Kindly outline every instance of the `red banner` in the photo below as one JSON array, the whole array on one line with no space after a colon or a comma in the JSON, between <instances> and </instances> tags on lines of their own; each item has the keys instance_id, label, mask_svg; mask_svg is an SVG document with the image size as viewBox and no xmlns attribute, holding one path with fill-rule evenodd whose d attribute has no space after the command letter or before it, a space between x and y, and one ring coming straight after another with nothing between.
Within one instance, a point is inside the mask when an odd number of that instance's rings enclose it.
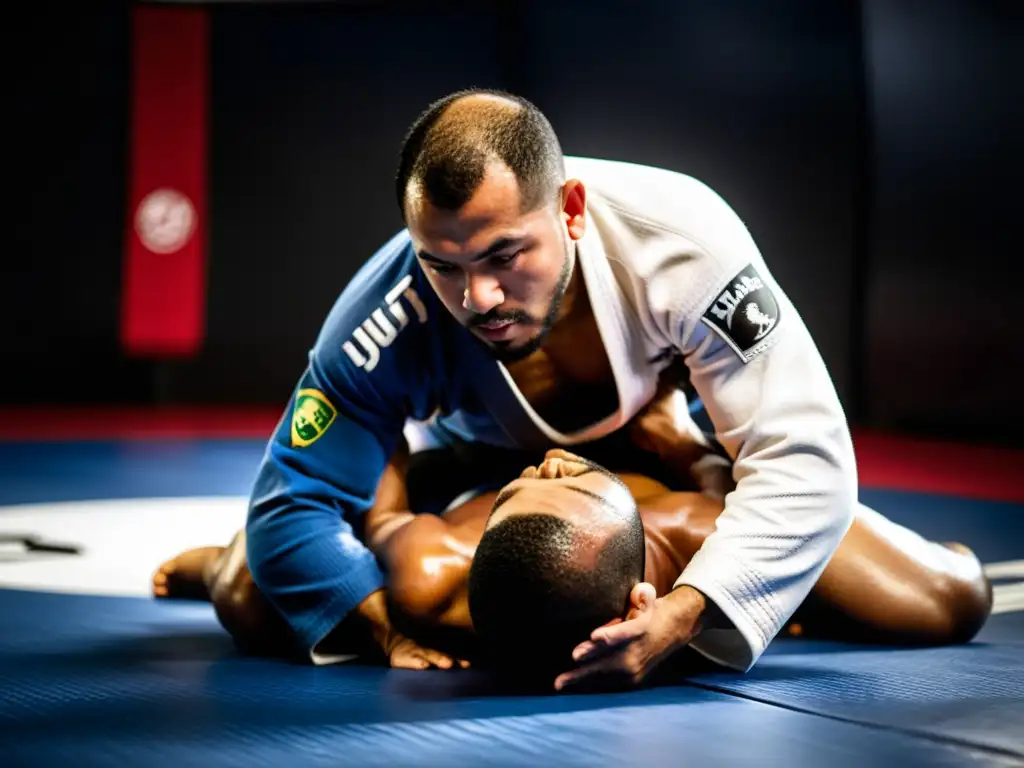
<instances>
[{"instance_id":1,"label":"red banner","mask_svg":"<svg viewBox=\"0 0 1024 768\"><path fill-rule=\"evenodd\" d=\"M205 9L136 5L132 12L132 68L129 207L122 295L121 340L129 354L151 357L191 356L199 350L205 334L207 202L206 187L208 64L208 18Z\"/></svg>"}]
</instances>

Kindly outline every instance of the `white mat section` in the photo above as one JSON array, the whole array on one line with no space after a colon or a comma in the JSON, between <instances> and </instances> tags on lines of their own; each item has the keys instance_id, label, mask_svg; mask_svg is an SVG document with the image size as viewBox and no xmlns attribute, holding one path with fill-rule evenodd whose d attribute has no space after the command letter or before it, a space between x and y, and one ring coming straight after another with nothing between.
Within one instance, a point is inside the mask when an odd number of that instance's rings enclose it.
<instances>
[{"instance_id":1,"label":"white mat section","mask_svg":"<svg viewBox=\"0 0 1024 768\"><path fill-rule=\"evenodd\" d=\"M245 522L247 499L240 497L197 497L187 498L111 500L6 506L0 506L0 537L23 534L54 542L73 544L84 549L80 556L25 551L23 546L0 543L0 587L39 590L51 592L144 597L151 595L151 578L159 564L188 548L226 544Z\"/></svg>"}]
</instances>

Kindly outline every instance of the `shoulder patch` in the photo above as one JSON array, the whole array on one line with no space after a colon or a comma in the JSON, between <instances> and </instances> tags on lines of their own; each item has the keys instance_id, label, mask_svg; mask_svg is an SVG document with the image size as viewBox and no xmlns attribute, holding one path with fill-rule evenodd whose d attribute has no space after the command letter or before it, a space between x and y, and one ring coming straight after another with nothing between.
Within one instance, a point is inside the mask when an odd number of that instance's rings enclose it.
<instances>
[{"instance_id":1,"label":"shoulder patch","mask_svg":"<svg viewBox=\"0 0 1024 768\"><path fill-rule=\"evenodd\" d=\"M295 402L291 423L291 439L293 447L305 447L310 445L320 438L336 418L337 411L324 394L317 389L300 389L296 395Z\"/></svg>"},{"instance_id":2,"label":"shoulder patch","mask_svg":"<svg viewBox=\"0 0 1024 768\"><path fill-rule=\"evenodd\" d=\"M702 315L704 322L728 343L745 363L749 362L755 357L769 348L775 340L773 334L779 323L779 306L770 288L762 280L752 263L737 274L707 308Z\"/></svg>"}]
</instances>

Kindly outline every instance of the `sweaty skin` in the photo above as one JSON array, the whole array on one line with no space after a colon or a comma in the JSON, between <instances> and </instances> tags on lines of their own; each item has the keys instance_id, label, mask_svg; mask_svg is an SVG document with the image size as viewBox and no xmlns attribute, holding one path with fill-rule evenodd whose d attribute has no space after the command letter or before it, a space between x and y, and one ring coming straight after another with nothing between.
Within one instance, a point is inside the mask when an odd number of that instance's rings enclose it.
<instances>
[{"instance_id":1,"label":"sweaty skin","mask_svg":"<svg viewBox=\"0 0 1024 768\"><path fill-rule=\"evenodd\" d=\"M915 645L966 642L981 628L991 609L991 588L976 557L963 545L931 542L863 507L811 593L789 623L787 633L849 641ZM401 633L423 647L403 647L406 664L446 666L472 655L472 625L468 611L467 580L473 554L487 524L497 493L483 494L439 516L410 513L405 481L408 458L403 446L386 466L364 528L365 543L381 560L388 574L389 614ZM672 467L674 476L691 475L703 492L677 492L646 476L633 473L618 474L634 498L646 531L646 578L659 597L669 592L682 570L714 529L727 492L728 466L714 465L724 472L697 475L692 468L715 457L680 431L679 409L686 404L670 386L631 426L631 439ZM244 533L228 546L192 550L161 565L154 577L154 595L211 600L223 625L242 648L272 652L289 648L288 629L255 586L246 564ZM586 484L592 492L613 497L623 489L597 472L581 477L582 466L572 454L555 450L541 466L529 467L507 487L521 489L495 515L534 510L545 503L553 514L588 514L578 494L564 492L566 484Z\"/></svg>"},{"instance_id":2,"label":"sweaty skin","mask_svg":"<svg viewBox=\"0 0 1024 768\"><path fill-rule=\"evenodd\" d=\"M373 510L367 518L367 544L381 560L390 576L389 587L394 607L401 615L394 618L416 633L417 639L442 651L464 656L472 633L472 624L468 607L468 575L473 556L499 492L481 494L440 516ZM619 475L636 499L645 528L646 548L645 581L655 586L659 596L668 592L699 543L687 526L687 518L713 520L721 509L721 503L695 492L672 493L663 484L639 475Z\"/></svg>"},{"instance_id":3,"label":"sweaty skin","mask_svg":"<svg viewBox=\"0 0 1024 768\"><path fill-rule=\"evenodd\" d=\"M966 547L927 541L868 512L858 517L810 596L789 624L788 634L833 638L847 641L922 644L966 642L981 628L991 608L991 591L978 560ZM468 575L473 553L483 533L497 494L488 492L440 516L374 510L367 522L367 542L388 568L393 605L419 641L460 657L472 656L472 625L468 608ZM645 580L654 586L658 596L665 595L714 527L723 506L720 500L695 492L673 492L660 483L640 475L619 474L635 498L645 530L646 548ZM570 482L572 478L556 477L549 482Z\"/></svg>"}]
</instances>

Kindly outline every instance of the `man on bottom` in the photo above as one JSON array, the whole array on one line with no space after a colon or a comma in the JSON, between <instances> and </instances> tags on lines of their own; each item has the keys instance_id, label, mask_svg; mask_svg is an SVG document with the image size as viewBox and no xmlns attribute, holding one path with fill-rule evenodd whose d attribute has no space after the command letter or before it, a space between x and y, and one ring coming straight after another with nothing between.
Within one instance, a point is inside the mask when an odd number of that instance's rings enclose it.
<instances>
[{"instance_id":1,"label":"man on bottom","mask_svg":"<svg viewBox=\"0 0 1024 768\"><path fill-rule=\"evenodd\" d=\"M603 654L621 642L615 628L626 618L643 618L656 598L666 593L716 524L724 503L708 494L672 491L665 485L642 474L615 474L574 454L555 449L499 491L481 494L438 515L410 513L405 481L406 455L395 455L382 479L375 506L365 520L364 540L388 573L389 612L394 633L383 645L392 666L414 668L465 666L480 659L497 668L556 675L555 687L561 691L581 683L605 686L636 682L616 679L616 667L601 668ZM788 624L788 634L861 642L926 645L968 642L985 623L991 608L991 588L975 555L961 545L930 542L861 505L855 521L812 592ZM259 593L246 567L244 532L228 547L192 550L164 564L153 578L156 596L210 598L222 623L243 650L280 653L290 647L289 629ZM577 664L590 665L583 676Z\"/></svg>"}]
</instances>

